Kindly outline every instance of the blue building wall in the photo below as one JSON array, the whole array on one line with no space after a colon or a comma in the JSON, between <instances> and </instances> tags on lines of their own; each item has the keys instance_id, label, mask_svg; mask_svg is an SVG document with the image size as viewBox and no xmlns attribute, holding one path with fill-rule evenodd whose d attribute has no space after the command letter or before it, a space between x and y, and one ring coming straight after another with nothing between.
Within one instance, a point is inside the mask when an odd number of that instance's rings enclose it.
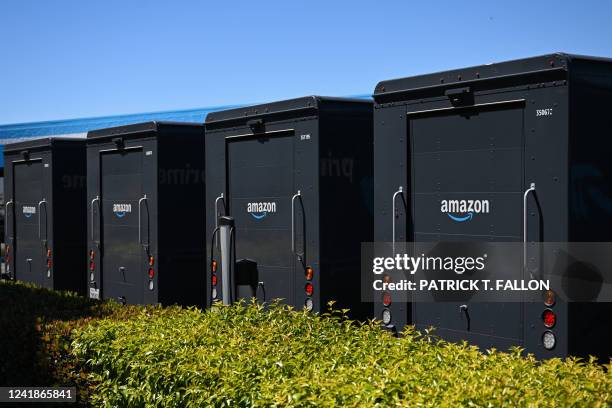
<instances>
[{"instance_id":1,"label":"blue building wall","mask_svg":"<svg viewBox=\"0 0 612 408\"><path fill-rule=\"evenodd\" d=\"M0 167L4 168L4 144L34 138L54 136L64 136L85 137L88 131L97 129L143 122L154 121L204 122L206 115L210 112L230 108L234 106L219 106L219 107L174 111L124 115L64 120L28 123L0 125Z\"/></svg>"},{"instance_id":2,"label":"blue building wall","mask_svg":"<svg viewBox=\"0 0 612 408\"><path fill-rule=\"evenodd\" d=\"M99 117L28 123L0 125L0 168L4 168L4 144L40 137L64 136L85 137L87 132L91 130L150 121L170 121L203 123L207 114L211 112L236 107L242 105L230 105L206 108L172 111ZM352 97L367 99L371 95L357 95Z\"/></svg>"}]
</instances>

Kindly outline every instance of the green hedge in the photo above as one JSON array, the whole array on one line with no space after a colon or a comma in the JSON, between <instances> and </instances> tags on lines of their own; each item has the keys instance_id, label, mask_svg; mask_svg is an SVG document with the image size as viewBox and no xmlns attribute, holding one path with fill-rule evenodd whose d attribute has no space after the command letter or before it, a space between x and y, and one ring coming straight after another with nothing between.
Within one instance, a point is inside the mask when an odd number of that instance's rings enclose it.
<instances>
[{"instance_id":1,"label":"green hedge","mask_svg":"<svg viewBox=\"0 0 612 408\"><path fill-rule=\"evenodd\" d=\"M409 330L400 339L380 330L376 323L358 324L347 320L339 313L322 317L303 312L293 312L284 306L274 305L266 312L259 306L250 304L218 308L210 313L169 307L156 315L144 310L132 319L119 322L107 319L97 321L79 330L72 347L80 360L86 361L98 386L94 401L97 405L129 407L157 406L168 407L235 406L468 406L609 406L612 402L612 376L600 365L573 359L538 362L532 358L521 357L519 349L509 353L491 351L484 354L465 344L449 344Z\"/></svg>"},{"instance_id":2,"label":"green hedge","mask_svg":"<svg viewBox=\"0 0 612 408\"><path fill-rule=\"evenodd\" d=\"M94 314L94 305L86 300L68 292L64 293L50 291L26 284L17 284L0 280L0 351L3 355L0 359L0 385L43 385L51 382L50 361L45 353L52 345L51 333L42 334L49 322L57 321L70 322ZM61 334L53 332L53 337ZM64 347L70 344L64 343Z\"/></svg>"},{"instance_id":3,"label":"green hedge","mask_svg":"<svg viewBox=\"0 0 612 408\"><path fill-rule=\"evenodd\" d=\"M373 323L361 324L349 321L339 311L323 317L273 304L266 312L260 306L242 304L203 312L193 309L125 306L90 301L67 293L59 293L21 284L0 283L0 385L75 385L79 388L81 405L116 407L289 406L612 406L612 367L574 359L539 361L522 356L518 349L511 353L482 352L465 344L444 343L431 335L407 331L403 337L395 338Z\"/></svg>"},{"instance_id":4,"label":"green hedge","mask_svg":"<svg viewBox=\"0 0 612 408\"><path fill-rule=\"evenodd\" d=\"M89 395L95 391L95 386L86 370L85 364L74 356L71 349L75 328L87 325L93 320L111 316L115 320L128 319L131 315L141 313L142 307L122 307L114 303L102 303L84 298L70 292L58 292L38 287L34 285L0 280L0 386L77 386L79 406L87 406ZM66 405L74 408L75 403Z\"/></svg>"}]
</instances>

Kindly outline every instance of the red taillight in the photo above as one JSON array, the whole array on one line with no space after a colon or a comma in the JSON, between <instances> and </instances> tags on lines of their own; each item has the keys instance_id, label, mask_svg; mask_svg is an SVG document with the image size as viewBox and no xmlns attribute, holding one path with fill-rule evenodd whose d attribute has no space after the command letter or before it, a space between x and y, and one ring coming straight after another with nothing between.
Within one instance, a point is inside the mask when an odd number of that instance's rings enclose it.
<instances>
[{"instance_id":1,"label":"red taillight","mask_svg":"<svg viewBox=\"0 0 612 408\"><path fill-rule=\"evenodd\" d=\"M216 260L212 260L211 265L211 269L214 274L217 270L217 262Z\"/></svg>"},{"instance_id":2,"label":"red taillight","mask_svg":"<svg viewBox=\"0 0 612 408\"><path fill-rule=\"evenodd\" d=\"M314 289L313 290L313 285L311 283L307 283L305 286L305 291L308 296L312 296Z\"/></svg>"},{"instance_id":3,"label":"red taillight","mask_svg":"<svg viewBox=\"0 0 612 408\"><path fill-rule=\"evenodd\" d=\"M150 256L149 260L149 264L150 266L154 266L154 257L152 256Z\"/></svg>"},{"instance_id":4,"label":"red taillight","mask_svg":"<svg viewBox=\"0 0 612 408\"><path fill-rule=\"evenodd\" d=\"M149 268L148 274L150 279L153 279L155 275L155 273L153 269L154 268Z\"/></svg>"},{"instance_id":5,"label":"red taillight","mask_svg":"<svg viewBox=\"0 0 612 408\"><path fill-rule=\"evenodd\" d=\"M213 274L211 280L212 286L216 286L217 284L217 276Z\"/></svg>"},{"instance_id":6,"label":"red taillight","mask_svg":"<svg viewBox=\"0 0 612 408\"><path fill-rule=\"evenodd\" d=\"M308 266L305 270L305 276L306 280L310 281L313 279L314 273L314 272L312 267Z\"/></svg>"},{"instance_id":7,"label":"red taillight","mask_svg":"<svg viewBox=\"0 0 612 408\"><path fill-rule=\"evenodd\" d=\"M556 316L552 310L548 309L544 311L542 315L542 319L544 324L547 328L551 328L555 325L556 321Z\"/></svg>"},{"instance_id":8,"label":"red taillight","mask_svg":"<svg viewBox=\"0 0 612 408\"><path fill-rule=\"evenodd\" d=\"M51 259L48 259L47 262L47 269L51 269L52 265L52 263Z\"/></svg>"},{"instance_id":9,"label":"red taillight","mask_svg":"<svg viewBox=\"0 0 612 408\"><path fill-rule=\"evenodd\" d=\"M89 268L91 272L92 270L92 273L95 269L95 264L93 260L91 262L90 260Z\"/></svg>"},{"instance_id":10,"label":"red taillight","mask_svg":"<svg viewBox=\"0 0 612 408\"><path fill-rule=\"evenodd\" d=\"M392 302L391 295L389 292L385 292L384 291L382 300L384 306L389 306L391 303Z\"/></svg>"}]
</instances>

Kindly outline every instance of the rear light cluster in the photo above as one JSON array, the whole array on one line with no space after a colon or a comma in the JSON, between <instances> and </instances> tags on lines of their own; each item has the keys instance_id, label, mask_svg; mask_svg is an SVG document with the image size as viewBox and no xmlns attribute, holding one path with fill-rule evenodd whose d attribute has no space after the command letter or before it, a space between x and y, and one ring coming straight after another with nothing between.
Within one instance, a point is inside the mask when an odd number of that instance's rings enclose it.
<instances>
[{"instance_id":1,"label":"rear light cluster","mask_svg":"<svg viewBox=\"0 0 612 408\"><path fill-rule=\"evenodd\" d=\"M305 267L305 277L306 281L305 288L305 292L307 297L304 303L306 310L311 311L314 304L312 298L314 291L314 287L312 283L314 275L314 269L310 266Z\"/></svg>"},{"instance_id":2,"label":"rear light cluster","mask_svg":"<svg viewBox=\"0 0 612 408\"><path fill-rule=\"evenodd\" d=\"M554 348L556 344L556 338L554 334L551 329L555 326L556 322L556 315L552 309L556 302L555 297L555 292L551 290L547 290L544 294L544 303L547 308L543 312L541 317L543 324L548 330L545 330L542 336L542 343L545 349L550 350Z\"/></svg>"},{"instance_id":3,"label":"rear light cluster","mask_svg":"<svg viewBox=\"0 0 612 408\"><path fill-rule=\"evenodd\" d=\"M382 312L382 320L384 325L388 325L391 323L392 317L390 308L389 308L392 302L392 298L390 292L383 292L382 297L382 301L384 308ZM391 279L390 279L389 275L384 275L383 280L385 283L389 283Z\"/></svg>"},{"instance_id":4,"label":"rear light cluster","mask_svg":"<svg viewBox=\"0 0 612 408\"><path fill-rule=\"evenodd\" d=\"M217 274L216 276L217 268L217 262L216 260L212 260L211 265L211 296L213 300L217 299Z\"/></svg>"},{"instance_id":5,"label":"rear light cluster","mask_svg":"<svg viewBox=\"0 0 612 408\"><path fill-rule=\"evenodd\" d=\"M51 249L47 249L46 256L47 256L47 260L46 264L47 268L47 277L49 278L51 277L52 259L52 253Z\"/></svg>"},{"instance_id":6,"label":"rear light cluster","mask_svg":"<svg viewBox=\"0 0 612 408\"><path fill-rule=\"evenodd\" d=\"M95 262L95 256L96 254L94 250L90 250L89 255L89 265L90 281L93 282L94 280Z\"/></svg>"},{"instance_id":7,"label":"rear light cluster","mask_svg":"<svg viewBox=\"0 0 612 408\"><path fill-rule=\"evenodd\" d=\"M149 280L149 285L148 283L149 290L153 290L154 289L154 285L155 271L154 269L155 261L153 256L149 256L148 264L149 264L148 274Z\"/></svg>"}]
</instances>

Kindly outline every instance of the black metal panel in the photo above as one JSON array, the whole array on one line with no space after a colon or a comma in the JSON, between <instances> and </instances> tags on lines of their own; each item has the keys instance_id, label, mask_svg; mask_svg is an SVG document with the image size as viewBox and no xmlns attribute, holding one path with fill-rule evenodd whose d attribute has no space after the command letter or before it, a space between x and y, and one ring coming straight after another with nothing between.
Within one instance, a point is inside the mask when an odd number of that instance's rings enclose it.
<instances>
[{"instance_id":1,"label":"black metal panel","mask_svg":"<svg viewBox=\"0 0 612 408\"><path fill-rule=\"evenodd\" d=\"M373 313L373 304L361 301L360 260L356 255L361 252L361 242L370 242L373 236L373 119L371 107L366 106L367 110L341 111L331 113L323 112L320 121L321 135L319 145L319 175L321 242L321 270L325 270L328 277L321 285L321 295L324 300L335 301L335 307L350 309L352 316L362 319L370 319Z\"/></svg>"},{"instance_id":2,"label":"black metal panel","mask_svg":"<svg viewBox=\"0 0 612 408\"><path fill-rule=\"evenodd\" d=\"M206 118L206 123L207 129L220 128L227 127L232 124L237 125L244 124L248 121L253 121L259 119L266 122L283 120L284 119L306 117L315 114L321 110L329 110L334 108L334 105L341 110L351 105L356 106L362 106L369 102L359 99L341 98L313 96L304 97L274 102L213 112L209 113Z\"/></svg>"},{"instance_id":3,"label":"black metal panel","mask_svg":"<svg viewBox=\"0 0 612 408\"><path fill-rule=\"evenodd\" d=\"M90 275L89 286L90 297L116 300L120 302L144 304L156 303L203 306L204 302L204 241L201 232L204 226L204 214L200 213L204 203L204 176L203 171L204 139L201 125L154 122L98 131L88 136L88 198L89 204L88 249L94 251L93 271Z\"/></svg>"},{"instance_id":4,"label":"black metal panel","mask_svg":"<svg viewBox=\"0 0 612 408\"><path fill-rule=\"evenodd\" d=\"M415 234L427 234L436 239L452 239L452 235L471 235L488 240L491 236L511 242L521 238L523 176L523 102L465 109L433 112L423 116L414 114L408 116L411 145L413 228ZM483 203L482 212L470 215L466 223L466 215L442 211L443 202L452 203L462 200L473 200ZM495 217L504 213L505 217Z\"/></svg>"},{"instance_id":5,"label":"black metal panel","mask_svg":"<svg viewBox=\"0 0 612 408\"><path fill-rule=\"evenodd\" d=\"M400 105L387 107L383 109L376 105L374 111L374 199L374 237L376 242L389 242L393 241L392 231L395 224L396 238L398 242L406 241L408 232L412 231L411 220L407 218L410 195L408 190L403 194L395 195L401 186L405 191L411 176L408 157L409 153L409 141L407 134L406 106ZM410 305L403 302L393 302L390 307L394 325L401 329L412 321ZM374 312L377 319L382 319L383 306L380 299L374 298ZM397 212L392 212L394 196L396 200L395 207Z\"/></svg>"},{"instance_id":6,"label":"black metal panel","mask_svg":"<svg viewBox=\"0 0 612 408\"><path fill-rule=\"evenodd\" d=\"M101 218L102 224L101 232L104 242L101 263L103 267L103 291L105 298L128 302L134 304L142 304L146 277L148 270L142 247L139 243L139 222L139 201L143 196L143 163L144 153L142 148L110 150L100 155L101 186L100 195Z\"/></svg>"},{"instance_id":7,"label":"black metal panel","mask_svg":"<svg viewBox=\"0 0 612 408\"><path fill-rule=\"evenodd\" d=\"M295 194L294 181L294 136L293 131L272 136L258 137L231 138L227 140L228 208L236 223L236 243L238 259L247 259L256 260L259 280L265 282L266 296L270 299L283 298L290 304L294 304L294 293L286 289L294 287L294 260L291 251L291 197Z\"/></svg>"},{"instance_id":8,"label":"black metal panel","mask_svg":"<svg viewBox=\"0 0 612 408\"><path fill-rule=\"evenodd\" d=\"M325 310L327 300L345 300L342 305L357 311L360 307L359 276L338 275L349 263L355 272L359 270L359 242L371 240L371 216L356 217L350 206L361 209L366 207L367 197L371 197L371 184L362 183L362 179L371 176L371 103L365 101L318 97L308 97L209 114L206 121L207 185L207 242L209 252L216 217L226 211L236 219L236 257L256 264L258 280L262 282L256 293L259 300L281 297L286 302L299 308L303 307L308 297L305 292L305 267L313 268L313 311ZM346 155L359 170L356 183L347 183L335 161L341 164L343 150L335 148L332 140L342 141ZM267 213L247 211L249 204L275 205ZM334 291L333 287L341 280L350 282L342 290L351 294ZM293 233L296 255L291 251L291 215L294 219ZM351 262L346 262L347 254L342 252L348 241ZM331 242L336 242L338 251L328 248ZM293 215L291 211L292 198L299 190L301 194L293 199ZM250 291L238 291L250 297ZM213 258L219 255L213 247ZM218 278L217 289L222 284ZM346 211L337 211L342 206ZM338 177L333 176L338 169Z\"/></svg>"},{"instance_id":9,"label":"black metal panel","mask_svg":"<svg viewBox=\"0 0 612 408\"><path fill-rule=\"evenodd\" d=\"M523 102L429 112L425 115L408 115L412 156L412 211L414 223L414 237L416 241L494 240L509 241L519 240L521 235L523 176ZM432 326L453 333L453 337L468 339L482 347L490 347L493 342L491 335L500 342L521 345L523 332L522 305L518 303L473 303L467 297L456 302L418 303L413 304L413 321L420 330ZM449 203L471 200L483 203L482 213L465 213L442 212L443 202ZM514 268L516 275L510 278L520 279L523 275L519 259ZM465 316L469 313L469 325Z\"/></svg>"},{"instance_id":10,"label":"black metal panel","mask_svg":"<svg viewBox=\"0 0 612 408\"><path fill-rule=\"evenodd\" d=\"M84 294L85 276L79 271L84 259L85 235L84 203L85 195L84 173L85 169L85 140L59 138L55 139L43 138L9 145L5 150L6 173L5 182L5 198L8 203L6 241L10 247L8 269L14 278L35 283L45 287L60 290L70 290Z\"/></svg>"},{"instance_id":11,"label":"black metal panel","mask_svg":"<svg viewBox=\"0 0 612 408\"><path fill-rule=\"evenodd\" d=\"M397 236L414 227L408 240L479 240L513 241L522 239L522 195L532 182L536 184L536 194L527 196L527 241L563 242L572 241L610 241L610 229L606 223L608 188L605 181L612 165L605 152L609 150L607 139L600 137L601 130L609 126L609 116L604 111L612 91L609 80L612 70L610 60L561 54L545 56L382 82L376 86L375 133L376 241L390 241L391 224L382 214L390 208L392 189L389 180L395 180L415 194L410 200L413 213L410 220L397 224ZM541 358L591 353L603 356L610 354L610 348L596 339L604 337L600 329L611 325L600 317L609 314L609 304L568 304L560 299L554 307L558 322L553 329L557 342L553 350L545 350L542 344L543 325L541 319L544 306L538 297L519 304L500 304L471 308L471 317L479 316L468 331L463 327L457 303L413 304L414 317L392 306L392 323L401 328L408 320L422 328L430 324L440 327L439 334L451 340L467 339L481 346L503 348L517 344ZM459 199L467 194L476 199L489 200L490 211L460 222L441 212L440 199ZM529 271L537 274L538 254L528 251ZM404 137L412 137L412 146L403 150L400 146ZM411 162L409 172L402 166L405 159ZM411 185L403 183L407 174ZM402 216L400 207L394 219ZM403 109L409 116L400 118ZM378 303L377 315L383 310Z\"/></svg>"},{"instance_id":12,"label":"black metal panel","mask_svg":"<svg viewBox=\"0 0 612 408\"><path fill-rule=\"evenodd\" d=\"M374 96L377 103L414 100L433 97L437 95L445 96L446 92L460 89L468 90L472 93L505 88L520 87L530 84L538 85L547 82L567 80L567 68L573 56L566 54L558 53L510 61L489 64L405 78L382 81L376 86Z\"/></svg>"},{"instance_id":13,"label":"black metal panel","mask_svg":"<svg viewBox=\"0 0 612 408\"><path fill-rule=\"evenodd\" d=\"M159 268L158 282L159 294L159 301L165 304L173 304L205 306L206 281L205 226L205 146L203 125L196 126L162 126L158 142L159 154L157 165L159 199L157 203L150 201L149 213L152 220L157 219L160 225L156 231L154 223L151 224L151 235L159 237L159 258L157 264ZM151 242L150 250L155 251L155 243Z\"/></svg>"},{"instance_id":14,"label":"black metal panel","mask_svg":"<svg viewBox=\"0 0 612 408\"><path fill-rule=\"evenodd\" d=\"M46 287L51 285L46 278L46 270L43 270L43 265L46 261L46 254L39 236L38 227L43 222L38 203L44 198L46 187L43 191L43 167L42 158L38 158L13 164L14 178L14 202L15 208L14 217L15 237L16 243L13 249L13 254L15 262L15 279L34 283Z\"/></svg>"},{"instance_id":15,"label":"black metal panel","mask_svg":"<svg viewBox=\"0 0 612 408\"><path fill-rule=\"evenodd\" d=\"M610 101L612 97L612 63L608 60L574 57L570 72L570 93L569 108L571 115L569 122L570 134L568 195L569 213L569 222L568 233L572 241L581 242L612 242L612 163L609 152L612 151L612 140L604 135L612 126L612 115L610 115ZM608 340L612 334L612 303L597 304L573 302L567 306L572 329L569 333L568 346L572 354L586 357L590 354L600 356L603 362L608 362L612 352L612 348ZM609 281L609 277L600 275L599 279Z\"/></svg>"}]
</instances>

